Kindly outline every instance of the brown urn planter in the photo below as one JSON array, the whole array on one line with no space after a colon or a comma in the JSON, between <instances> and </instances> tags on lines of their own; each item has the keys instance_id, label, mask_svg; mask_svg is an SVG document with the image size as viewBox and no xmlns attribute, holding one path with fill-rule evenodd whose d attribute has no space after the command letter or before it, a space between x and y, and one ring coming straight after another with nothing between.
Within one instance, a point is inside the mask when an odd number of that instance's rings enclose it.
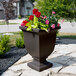
<instances>
[{"instance_id":1,"label":"brown urn planter","mask_svg":"<svg viewBox=\"0 0 76 76\"><path fill-rule=\"evenodd\" d=\"M37 70L38 71L42 71L53 66L53 64L46 61L46 58L53 52L55 44L56 38L56 34L59 28L57 28L53 30L49 31L51 32L45 32L47 31L37 29L33 29L33 31L29 32L31 31L26 31L26 28L21 26L20 25L20 29L23 31L24 35L24 39L25 47L30 55L33 57L33 61L29 63L28 62L28 66L32 68L33 69Z\"/></svg>"}]
</instances>

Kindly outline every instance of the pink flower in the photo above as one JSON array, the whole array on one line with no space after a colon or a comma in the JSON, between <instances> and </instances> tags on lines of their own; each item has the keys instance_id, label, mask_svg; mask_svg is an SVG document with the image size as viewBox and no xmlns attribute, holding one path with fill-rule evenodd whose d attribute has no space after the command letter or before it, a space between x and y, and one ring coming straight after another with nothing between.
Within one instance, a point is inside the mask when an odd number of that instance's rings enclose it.
<instances>
[{"instance_id":1,"label":"pink flower","mask_svg":"<svg viewBox=\"0 0 76 76\"><path fill-rule=\"evenodd\" d=\"M46 16L45 16L44 19L48 17Z\"/></svg>"},{"instance_id":2,"label":"pink flower","mask_svg":"<svg viewBox=\"0 0 76 76\"><path fill-rule=\"evenodd\" d=\"M58 22L57 26L59 27L60 25Z\"/></svg>"},{"instance_id":3,"label":"pink flower","mask_svg":"<svg viewBox=\"0 0 76 76\"><path fill-rule=\"evenodd\" d=\"M52 14L55 14L55 11L52 11Z\"/></svg>"},{"instance_id":4,"label":"pink flower","mask_svg":"<svg viewBox=\"0 0 76 76\"><path fill-rule=\"evenodd\" d=\"M45 17L41 16L42 19L45 19L43 18Z\"/></svg>"},{"instance_id":5,"label":"pink flower","mask_svg":"<svg viewBox=\"0 0 76 76\"><path fill-rule=\"evenodd\" d=\"M41 16L43 20L44 19L48 17L47 16L43 16L45 17Z\"/></svg>"},{"instance_id":6,"label":"pink flower","mask_svg":"<svg viewBox=\"0 0 76 76\"><path fill-rule=\"evenodd\" d=\"M49 24L49 21L47 20L44 22L47 24Z\"/></svg>"},{"instance_id":7,"label":"pink flower","mask_svg":"<svg viewBox=\"0 0 76 76\"><path fill-rule=\"evenodd\" d=\"M60 22L63 24L64 20L64 19Z\"/></svg>"},{"instance_id":8,"label":"pink flower","mask_svg":"<svg viewBox=\"0 0 76 76\"><path fill-rule=\"evenodd\" d=\"M52 24L51 28L52 27L53 30L55 28L55 24Z\"/></svg>"},{"instance_id":9,"label":"pink flower","mask_svg":"<svg viewBox=\"0 0 76 76\"><path fill-rule=\"evenodd\" d=\"M24 27L26 25L23 23L21 23L21 26Z\"/></svg>"}]
</instances>

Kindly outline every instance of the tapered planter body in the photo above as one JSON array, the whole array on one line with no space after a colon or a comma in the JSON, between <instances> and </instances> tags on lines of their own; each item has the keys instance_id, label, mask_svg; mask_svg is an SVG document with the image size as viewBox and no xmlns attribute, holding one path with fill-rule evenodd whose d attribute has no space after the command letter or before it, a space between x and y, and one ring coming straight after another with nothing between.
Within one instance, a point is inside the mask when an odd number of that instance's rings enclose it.
<instances>
[{"instance_id":1,"label":"tapered planter body","mask_svg":"<svg viewBox=\"0 0 76 76\"><path fill-rule=\"evenodd\" d=\"M46 69L50 67L52 67L52 63L47 62L46 59L53 51L54 49L56 38L56 34L58 29L52 30L49 32L48 32L41 30L37 29L33 29L33 31L32 32L26 31L24 27L20 26L20 30L21 28L24 34L24 40L25 46L29 54L33 57L33 61L29 63L28 62L28 66L38 71L41 71Z\"/></svg>"}]
</instances>

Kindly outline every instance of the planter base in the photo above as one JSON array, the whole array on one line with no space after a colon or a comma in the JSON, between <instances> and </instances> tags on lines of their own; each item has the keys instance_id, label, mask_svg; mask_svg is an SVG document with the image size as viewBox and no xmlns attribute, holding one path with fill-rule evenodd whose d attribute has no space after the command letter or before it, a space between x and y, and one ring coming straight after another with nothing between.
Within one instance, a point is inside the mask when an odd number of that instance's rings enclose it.
<instances>
[{"instance_id":1,"label":"planter base","mask_svg":"<svg viewBox=\"0 0 76 76\"><path fill-rule=\"evenodd\" d=\"M53 66L53 64L49 62L45 61L46 62L42 62L40 63L39 61L35 60L31 61L33 62L28 63L28 66L32 68L33 69L34 69L40 72L41 71L45 70Z\"/></svg>"}]
</instances>

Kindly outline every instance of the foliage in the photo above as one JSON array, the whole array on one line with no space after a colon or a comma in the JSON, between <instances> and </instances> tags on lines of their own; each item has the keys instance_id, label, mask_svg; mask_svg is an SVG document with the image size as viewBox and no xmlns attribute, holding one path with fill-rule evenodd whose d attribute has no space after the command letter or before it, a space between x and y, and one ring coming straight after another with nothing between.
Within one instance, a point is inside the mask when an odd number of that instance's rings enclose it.
<instances>
[{"instance_id":1,"label":"foliage","mask_svg":"<svg viewBox=\"0 0 76 76\"><path fill-rule=\"evenodd\" d=\"M19 48L24 48L24 40L22 38L18 38L17 40L16 38L16 46Z\"/></svg>"},{"instance_id":2,"label":"foliage","mask_svg":"<svg viewBox=\"0 0 76 76\"><path fill-rule=\"evenodd\" d=\"M22 31L20 32L19 33L22 38L24 38L23 32Z\"/></svg>"},{"instance_id":3,"label":"foliage","mask_svg":"<svg viewBox=\"0 0 76 76\"><path fill-rule=\"evenodd\" d=\"M76 0L36 0L37 4L36 6L41 12L42 13L45 15L48 15L48 11L49 12L53 10L55 11L57 15L63 18L70 19L68 20L76 18Z\"/></svg>"},{"instance_id":4,"label":"foliage","mask_svg":"<svg viewBox=\"0 0 76 76\"><path fill-rule=\"evenodd\" d=\"M18 19L21 19L21 16L19 14Z\"/></svg>"},{"instance_id":5,"label":"foliage","mask_svg":"<svg viewBox=\"0 0 76 76\"><path fill-rule=\"evenodd\" d=\"M13 6L14 8L13 2L14 4L15 0L2 0L1 2L3 5L5 18L6 23L8 24L9 23L8 19L9 20L14 17L15 14L14 13Z\"/></svg>"},{"instance_id":6,"label":"foliage","mask_svg":"<svg viewBox=\"0 0 76 76\"><path fill-rule=\"evenodd\" d=\"M5 48L1 45L1 42L0 45L0 55L3 55L4 53Z\"/></svg>"},{"instance_id":7,"label":"foliage","mask_svg":"<svg viewBox=\"0 0 76 76\"><path fill-rule=\"evenodd\" d=\"M35 0L30 0L33 2L35 2Z\"/></svg>"},{"instance_id":8,"label":"foliage","mask_svg":"<svg viewBox=\"0 0 76 76\"><path fill-rule=\"evenodd\" d=\"M38 11L38 9L33 9L33 15L29 16L26 20L23 21L21 25L22 27L26 27L27 32L28 31L32 31L33 27L35 29L39 29L44 30L48 32L51 30L49 29L53 29L61 27L60 26L60 24L58 22L59 18L55 13L54 11L51 12L51 16L49 12L48 11L48 16L41 15L41 12Z\"/></svg>"},{"instance_id":9,"label":"foliage","mask_svg":"<svg viewBox=\"0 0 76 76\"><path fill-rule=\"evenodd\" d=\"M16 46L19 48L24 48L25 47L24 44L24 38L22 30L21 32L18 33L21 35L21 38L17 38L16 41Z\"/></svg>"},{"instance_id":10,"label":"foliage","mask_svg":"<svg viewBox=\"0 0 76 76\"><path fill-rule=\"evenodd\" d=\"M3 55L4 54L10 50L9 42L10 42L9 40L9 36L3 35L5 36L1 36L0 39L0 55Z\"/></svg>"}]
</instances>

